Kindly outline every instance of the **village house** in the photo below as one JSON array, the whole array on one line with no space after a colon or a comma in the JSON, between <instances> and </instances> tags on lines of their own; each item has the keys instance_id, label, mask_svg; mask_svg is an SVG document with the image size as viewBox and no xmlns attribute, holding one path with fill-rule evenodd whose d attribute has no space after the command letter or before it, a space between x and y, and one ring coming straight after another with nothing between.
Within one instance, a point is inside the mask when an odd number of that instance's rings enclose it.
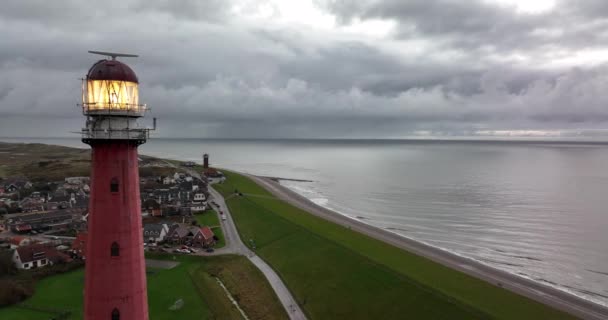
<instances>
[{"instance_id":1,"label":"village house","mask_svg":"<svg viewBox=\"0 0 608 320\"><path fill-rule=\"evenodd\" d=\"M23 189L29 189L33 186L31 182L28 181L24 178L14 178L12 179L8 179L4 184L4 188L5 192L9 193L13 193Z\"/></svg>"},{"instance_id":2,"label":"village house","mask_svg":"<svg viewBox=\"0 0 608 320\"><path fill-rule=\"evenodd\" d=\"M144 242L151 243L155 243L164 241L169 232L169 226L166 224L145 224L143 232Z\"/></svg>"},{"instance_id":3,"label":"village house","mask_svg":"<svg viewBox=\"0 0 608 320\"><path fill-rule=\"evenodd\" d=\"M62 262L69 262L71 259L65 254L61 253L51 246L43 244L34 244L17 248L13 253L13 262L18 269L24 269L26 270L51 265Z\"/></svg>"},{"instance_id":4,"label":"village house","mask_svg":"<svg viewBox=\"0 0 608 320\"><path fill-rule=\"evenodd\" d=\"M81 259L85 259L86 255L87 232L78 232L75 239L73 241L71 246L71 250L74 256L79 258Z\"/></svg>"},{"instance_id":5,"label":"village house","mask_svg":"<svg viewBox=\"0 0 608 320\"><path fill-rule=\"evenodd\" d=\"M205 248L211 247L212 246L216 243L213 231L208 227L206 226L202 226L204 227L200 227L198 231L193 238L192 243L193 246L199 246Z\"/></svg>"},{"instance_id":6,"label":"village house","mask_svg":"<svg viewBox=\"0 0 608 320\"><path fill-rule=\"evenodd\" d=\"M206 203L204 202L193 202L189 204L190 212L193 213L203 211L207 210L206 209Z\"/></svg>"},{"instance_id":7,"label":"village house","mask_svg":"<svg viewBox=\"0 0 608 320\"><path fill-rule=\"evenodd\" d=\"M174 244L185 244L191 242L194 236L200 231L199 227L192 226L178 225L174 225L170 230L170 231L166 238L168 241Z\"/></svg>"},{"instance_id":8,"label":"village house","mask_svg":"<svg viewBox=\"0 0 608 320\"><path fill-rule=\"evenodd\" d=\"M32 230L65 229L69 228L73 221L73 220L82 215L82 210L58 210L58 211L24 214L18 215L8 219L7 224L14 232L28 232Z\"/></svg>"},{"instance_id":9,"label":"village house","mask_svg":"<svg viewBox=\"0 0 608 320\"><path fill-rule=\"evenodd\" d=\"M11 238L9 242L10 246L11 249L15 249L19 247L30 245L32 243L31 239L26 237L20 236L15 236Z\"/></svg>"},{"instance_id":10,"label":"village house","mask_svg":"<svg viewBox=\"0 0 608 320\"><path fill-rule=\"evenodd\" d=\"M66 177L65 180L66 183L73 184L80 184L78 185L86 184L90 183L90 178L88 177Z\"/></svg>"},{"instance_id":11,"label":"village house","mask_svg":"<svg viewBox=\"0 0 608 320\"><path fill-rule=\"evenodd\" d=\"M196 163L191 161L189 161L182 163L182 166L189 167L193 167L197 164Z\"/></svg>"},{"instance_id":12,"label":"village house","mask_svg":"<svg viewBox=\"0 0 608 320\"><path fill-rule=\"evenodd\" d=\"M168 185L173 184L175 183L175 179L171 178L173 177L168 176L166 178L165 176L162 180L163 185Z\"/></svg>"},{"instance_id":13,"label":"village house","mask_svg":"<svg viewBox=\"0 0 608 320\"><path fill-rule=\"evenodd\" d=\"M170 228L170 231L167 237L168 241L174 244L187 244L192 246L209 247L215 245L215 239L212 230L208 227L187 226L183 225L175 225Z\"/></svg>"},{"instance_id":14,"label":"village house","mask_svg":"<svg viewBox=\"0 0 608 320\"><path fill-rule=\"evenodd\" d=\"M161 207L160 203L154 199L150 198L149 198L142 202L142 212L146 215L148 215L156 217L162 216Z\"/></svg>"},{"instance_id":15,"label":"village house","mask_svg":"<svg viewBox=\"0 0 608 320\"><path fill-rule=\"evenodd\" d=\"M193 201L205 201L206 199L206 197L204 193L200 192L196 192L195 194L194 192L194 196Z\"/></svg>"}]
</instances>

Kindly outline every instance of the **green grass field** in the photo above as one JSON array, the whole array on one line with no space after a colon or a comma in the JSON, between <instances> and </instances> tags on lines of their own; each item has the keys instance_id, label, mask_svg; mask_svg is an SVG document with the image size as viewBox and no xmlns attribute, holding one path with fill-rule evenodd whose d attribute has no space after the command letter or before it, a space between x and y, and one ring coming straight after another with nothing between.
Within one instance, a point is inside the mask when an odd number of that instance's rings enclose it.
<instances>
[{"instance_id":1,"label":"green grass field","mask_svg":"<svg viewBox=\"0 0 608 320\"><path fill-rule=\"evenodd\" d=\"M283 279L307 314L312 319L485 319L572 319L568 315L533 301L441 265L309 214L282 201L265 197L244 197L231 197L227 201L243 240L249 245L249 238L254 240L257 253L273 267ZM231 172L225 172L228 178L226 183L213 186L225 196L232 194L236 188L241 193L270 196L270 194L247 178Z\"/></svg>"},{"instance_id":2,"label":"green grass field","mask_svg":"<svg viewBox=\"0 0 608 320\"><path fill-rule=\"evenodd\" d=\"M214 278L218 277L223 281L233 296L238 297L237 300L250 319L287 319L286 314L274 292L262 274L245 257L231 255L207 258L191 256L177 256L180 265L172 269L158 269L148 270L148 293L150 320L199 319L240 319L241 317ZM38 310L32 310L17 306L13 306L0 309L0 319L15 320L47 320L57 315L55 311L71 311L72 315L69 319L82 319L82 297L84 278L84 269L42 279L37 285L35 295L24 303ZM172 311L168 308L179 299L184 300L184 306L178 310ZM173 259L172 255L158 255L153 255L154 259Z\"/></svg>"},{"instance_id":3,"label":"green grass field","mask_svg":"<svg viewBox=\"0 0 608 320\"><path fill-rule=\"evenodd\" d=\"M216 227L214 228L210 228L219 239L216 243L214 247L216 250L225 246L225 240L223 232L223 229L220 227Z\"/></svg>"},{"instance_id":4,"label":"green grass field","mask_svg":"<svg viewBox=\"0 0 608 320\"><path fill-rule=\"evenodd\" d=\"M220 224L218 215L216 211L214 210L208 210L203 213L199 213L195 214L195 218L199 225L204 226L208 226L212 227L219 226Z\"/></svg>"}]
</instances>

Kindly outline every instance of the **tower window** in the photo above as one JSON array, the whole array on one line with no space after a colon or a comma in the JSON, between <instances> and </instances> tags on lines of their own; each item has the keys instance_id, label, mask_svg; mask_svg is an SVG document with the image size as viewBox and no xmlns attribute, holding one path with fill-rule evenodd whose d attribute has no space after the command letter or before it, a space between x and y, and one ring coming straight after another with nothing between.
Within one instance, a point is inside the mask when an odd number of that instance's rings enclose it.
<instances>
[{"instance_id":1,"label":"tower window","mask_svg":"<svg viewBox=\"0 0 608 320\"><path fill-rule=\"evenodd\" d=\"M119 252L120 250L119 246L117 242L113 242L111 246L111 256L113 257L117 257L119 256Z\"/></svg>"},{"instance_id":2,"label":"tower window","mask_svg":"<svg viewBox=\"0 0 608 320\"><path fill-rule=\"evenodd\" d=\"M119 192L119 183L117 178L112 178L110 182L110 192L116 193L114 192Z\"/></svg>"},{"instance_id":3,"label":"tower window","mask_svg":"<svg viewBox=\"0 0 608 320\"><path fill-rule=\"evenodd\" d=\"M112 311L111 316L111 320L120 320L120 313L118 309L116 308L115 307Z\"/></svg>"}]
</instances>

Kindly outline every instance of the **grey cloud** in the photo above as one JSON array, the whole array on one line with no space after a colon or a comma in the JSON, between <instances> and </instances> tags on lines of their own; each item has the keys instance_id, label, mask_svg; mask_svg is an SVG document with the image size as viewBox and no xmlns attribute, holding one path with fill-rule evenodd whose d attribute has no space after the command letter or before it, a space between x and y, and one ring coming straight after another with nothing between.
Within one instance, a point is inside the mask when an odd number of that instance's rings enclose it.
<instances>
[{"instance_id":1,"label":"grey cloud","mask_svg":"<svg viewBox=\"0 0 608 320\"><path fill-rule=\"evenodd\" d=\"M182 5L159 1L110 1L106 7L70 1L37 2L7 1L0 16L0 136L63 136L79 130L84 119L76 105L80 97L80 79L99 57L86 54L89 49L137 52L142 58L125 60L137 73L141 82L141 100L152 108L152 115L159 118L159 136L203 137L395 137L418 131L472 133L479 129L603 127L608 123L607 66L586 66L579 68L545 68L491 59L479 44L490 43L497 47L490 53L507 56L514 50L528 50L526 55L535 61L543 61L543 46L565 46L557 39L545 36L535 47L533 30L554 25L557 18L545 16L522 18L510 11L476 2L454 2L443 0L404 3L399 1L369 2L334 2L332 9L347 23L353 17L400 20L400 37L416 36L440 44L438 48L463 51L461 57L453 60L442 58L442 51L411 55L389 50L383 44L398 45L400 40L345 37L338 32L327 37L323 31L287 25L281 28L241 21L230 12L231 2L188 2ZM581 17L591 17L594 6L569 13L566 25ZM570 26L585 36L598 25ZM600 34L581 38L580 45L598 38ZM557 10L562 13L573 9L562 4ZM438 12L443 19L428 19Z\"/></svg>"},{"instance_id":2,"label":"grey cloud","mask_svg":"<svg viewBox=\"0 0 608 320\"><path fill-rule=\"evenodd\" d=\"M386 19L398 22L397 37L407 39L421 37L430 37L450 48L466 49L475 55L480 55L485 51L497 52L502 54L525 51L529 54L542 56L560 48L583 47L603 47L608 39L604 31L608 24L601 12L608 11L605 1L597 0L573 1L560 1L553 10L536 14L518 13L515 7L501 6L491 2L481 0L465 1L443 0L418 0L404 1L396 0L374 1L318 0L319 4L327 8L337 15L342 23L349 24L355 18L364 19Z\"/></svg>"}]
</instances>

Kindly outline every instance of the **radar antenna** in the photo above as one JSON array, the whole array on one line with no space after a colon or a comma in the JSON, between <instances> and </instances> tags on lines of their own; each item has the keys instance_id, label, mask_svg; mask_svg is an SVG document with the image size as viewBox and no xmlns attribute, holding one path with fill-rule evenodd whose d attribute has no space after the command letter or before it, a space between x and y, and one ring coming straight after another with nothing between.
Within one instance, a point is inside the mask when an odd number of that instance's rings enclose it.
<instances>
[{"instance_id":1,"label":"radar antenna","mask_svg":"<svg viewBox=\"0 0 608 320\"><path fill-rule=\"evenodd\" d=\"M138 55L132 54L117 53L111 52L97 51L89 50L88 52L92 54L97 54L111 57L113 59L111 60L116 60L116 57L138 57Z\"/></svg>"}]
</instances>

